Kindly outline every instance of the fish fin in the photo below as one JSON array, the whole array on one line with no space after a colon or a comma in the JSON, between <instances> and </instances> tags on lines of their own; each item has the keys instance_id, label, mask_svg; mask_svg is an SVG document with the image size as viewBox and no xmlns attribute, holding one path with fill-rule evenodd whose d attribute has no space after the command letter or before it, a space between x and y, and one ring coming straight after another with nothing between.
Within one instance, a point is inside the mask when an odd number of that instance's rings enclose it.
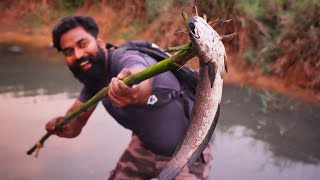
<instances>
[{"instance_id":1,"label":"fish fin","mask_svg":"<svg viewBox=\"0 0 320 180\"><path fill-rule=\"evenodd\" d=\"M203 14L203 20L204 18L205 22L209 22L207 20L207 15L205 14Z\"/></svg>"},{"instance_id":2,"label":"fish fin","mask_svg":"<svg viewBox=\"0 0 320 180\"><path fill-rule=\"evenodd\" d=\"M220 40L222 40L226 39L231 40L235 35L236 37L237 33L231 33L233 34L229 34L220 36Z\"/></svg>"},{"instance_id":3,"label":"fish fin","mask_svg":"<svg viewBox=\"0 0 320 180\"><path fill-rule=\"evenodd\" d=\"M216 19L215 22L211 23L211 22L209 23L213 24L212 27L215 28L221 28L226 24L232 21L232 19L222 20L224 19L219 20L221 19Z\"/></svg>"},{"instance_id":4,"label":"fish fin","mask_svg":"<svg viewBox=\"0 0 320 180\"><path fill-rule=\"evenodd\" d=\"M198 148L197 149L192 155L189 160L188 164L189 170L195 162L200 156L201 154L207 146L213 134L215 128L217 124L220 112L220 103L217 108L217 111L215 115L213 123L210 128L205 138Z\"/></svg>"},{"instance_id":5,"label":"fish fin","mask_svg":"<svg viewBox=\"0 0 320 180\"><path fill-rule=\"evenodd\" d=\"M219 20L219 18L215 18L215 19L209 22L208 24L214 28L217 24Z\"/></svg>"},{"instance_id":6,"label":"fish fin","mask_svg":"<svg viewBox=\"0 0 320 180\"><path fill-rule=\"evenodd\" d=\"M227 54L225 52L224 57L224 61L225 71L228 72L227 58Z\"/></svg>"},{"instance_id":7,"label":"fish fin","mask_svg":"<svg viewBox=\"0 0 320 180\"><path fill-rule=\"evenodd\" d=\"M181 168L182 167L177 167L177 166L169 162L167 166L163 169L158 177L158 180L170 180L177 176L182 170L184 166Z\"/></svg>"},{"instance_id":8,"label":"fish fin","mask_svg":"<svg viewBox=\"0 0 320 180\"><path fill-rule=\"evenodd\" d=\"M211 87L212 89L214 81L215 80L215 76L217 69L217 67L215 63L211 62L209 62L208 65L208 73L210 81Z\"/></svg>"},{"instance_id":9,"label":"fish fin","mask_svg":"<svg viewBox=\"0 0 320 180\"><path fill-rule=\"evenodd\" d=\"M226 59L224 62L225 68L225 72L228 73L228 67Z\"/></svg>"}]
</instances>

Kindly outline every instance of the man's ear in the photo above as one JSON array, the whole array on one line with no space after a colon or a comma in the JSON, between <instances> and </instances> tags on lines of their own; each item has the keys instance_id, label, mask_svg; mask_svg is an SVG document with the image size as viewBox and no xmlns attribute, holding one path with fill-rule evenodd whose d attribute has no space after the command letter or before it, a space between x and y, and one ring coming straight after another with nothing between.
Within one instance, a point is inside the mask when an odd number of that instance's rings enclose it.
<instances>
[{"instance_id":1,"label":"man's ear","mask_svg":"<svg viewBox=\"0 0 320 180\"><path fill-rule=\"evenodd\" d=\"M97 42L100 47L103 48L105 47L105 44L103 40L99 37L97 37Z\"/></svg>"}]
</instances>

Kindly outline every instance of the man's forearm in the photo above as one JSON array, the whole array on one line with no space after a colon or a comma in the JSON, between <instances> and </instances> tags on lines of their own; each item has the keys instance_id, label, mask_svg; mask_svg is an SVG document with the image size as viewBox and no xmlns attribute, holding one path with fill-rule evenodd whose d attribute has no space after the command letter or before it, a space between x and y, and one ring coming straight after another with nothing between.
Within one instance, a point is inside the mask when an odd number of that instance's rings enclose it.
<instances>
[{"instance_id":1,"label":"man's forearm","mask_svg":"<svg viewBox=\"0 0 320 180\"><path fill-rule=\"evenodd\" d=\"M92 112L95 108L95 106L94 106L86 112L81 115L77 117L69 123L65 125L64 125L67 133L65 135L66 138L73 138L79 135L80 134L82 129L85 125ZM79 106L79 102L77 102L73 105L74 106L70 108L66 114L67 115L71 112L78 108Z\"/></svg>"}]
</instances>

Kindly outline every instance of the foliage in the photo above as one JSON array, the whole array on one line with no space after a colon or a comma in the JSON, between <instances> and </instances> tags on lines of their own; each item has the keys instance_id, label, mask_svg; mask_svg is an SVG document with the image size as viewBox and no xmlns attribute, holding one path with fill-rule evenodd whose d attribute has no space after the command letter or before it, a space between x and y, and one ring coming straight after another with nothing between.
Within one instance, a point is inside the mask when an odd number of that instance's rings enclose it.
<instances>
[{"instance_id":1,"label":"foliage","mask_svg":"<svg viewBox=\"0 0 320 180\"><path fill-rule=\"evenodd\" d=\"M246 37L239 39L246 41L238 43L245 45L242 57L251 64L260 66L266 73L273 73L290 74L292 68L296 68L300 65L300 70L303 75L300 77L306 77L310 79L316 79L320 66L320 56L318 52L320 48L320 1L316 0L293 1L287 0L228 0L224 1L220 0L216 0L211 2L215 14L227 14L227 18L232 18L234 21L233 25L237 31ZM285 56L288 60L279 62L277 60ZM198 4L208 3L205 0Z\"/></svg>"},{"instance_id":2,"label":"foliage","mask_svg":"<svg viewBox=\"0 0 320 180\"><path fill-rule=\"evenodd\" d=\"M134 22L134 24L130 26L128 31L125 32L118 35L117 37L121 39L128 40L130 39L137 34L138 30L137 32L137 22Z\"/></svg>"},{"instance_id":3,"label":"foliage","mask_svg":"<svg viewBox=\"0 0 320 180\"><path fill-rule=\"evenodd\" d=\"M249 48L248 48L246 52L244 52L243 56L242 56L244 60L248 61L250 64L256 64L257 62L257 57L256 59L257 53L255 49L256 48L251 47Z\"/></svg>"},{"instance_id":4,"label":"foliage","mask_svg":"<svg viewBox=\"0 0 320 180\"><path fill-rule=\"evenodd\" d=\"M42 23L43 25L44 21L42 17L34 13L32 13L25 15L23 18L23 19L25 23L23 25L27 28L32 28L39 27Z\"/></svg>"},{"instance_id":5,"label":"foliage","mask_svg":"<svg viewBox=\"0 0 320 180\"><path fill-rule=\"evenodd\" d=\"M65 8L68 9L72 9L76 8L80 6L84 3L84 0L59 0L57 1L60 6Z\"/></svg>"},{"instance_id":6,"label":"foliage","mask_svg":"<svg viewBox=\"0 0 320 180\"><path fill-rule=\"evenodd\" d=\"M320 89L320 54L318 51L320 47L320 0L299 0L295 1L289 0L198 0L195 1L198 8L199 15L206 14L209 20L218 17L221 19L233 19L233 22L217 30L222 34L237 32L239 37L236 41L232 41L233 52L239 52L239 55L250 64L256 67L260 66L262 70L267 73L273 73L285 77L291 76L292 70L299 73L299 77L306 79L311 82L310 86ZM90 8L92 6L109 5L120 14L116 21L121 21L121 27L128 28L125 32L121 31L120 38L129 39L140 33L146 27L150 27L151 22L157 22L152 24L154 33L153 38L162 41L166 41L174 42L182 38L175 35L176 39L172 36L168 36L169 33L173 34L181 29L177 22L181 22L181 16L177 15L177 12L186 11L189 13L191 1L179 0L110 0L106 1L90 0L30 0L26 1L12 0L0 0L0 8L8 13L16 10L16 17L22 19L26 26L24 27L38 27L43 24L47 25L64 14L70 13L77 8L82 7Z\"/></svg>"},{"instance_id":7,"label":"foliage","mask_svg":"<svg viewBox=\"0 0 320 180\"><path fill-rule=\"evenodd\" d=\"M166 13L164 11L168 10L168 9L170 6L172 1L164 0L146 0L144 5L146 10L147 18L147 19L149 22L153 21L156 17L162 13Z\"/></svg>"}]
</instances>

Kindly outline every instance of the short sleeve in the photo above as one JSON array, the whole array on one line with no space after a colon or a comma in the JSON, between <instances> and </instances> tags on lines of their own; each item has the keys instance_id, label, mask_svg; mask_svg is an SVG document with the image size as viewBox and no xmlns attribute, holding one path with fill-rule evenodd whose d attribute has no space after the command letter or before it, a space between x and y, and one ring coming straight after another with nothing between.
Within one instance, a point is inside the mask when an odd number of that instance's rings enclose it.
<instances>
[{"instance_id":1,"label":"short sleeve","mask_svg":"<svg viewBox=\"0 0 320 180\"><path fill-rule=\"evenodd\" d=\"M113 65L112 67L116 74L117 74L124 68L131 69L129 68L138 67L146 68L149 66L146 60L142 57L140 52L137 51L127 50L121 56L120 55L118 59L114 60Z\"/></svg>"}]
</instances>

